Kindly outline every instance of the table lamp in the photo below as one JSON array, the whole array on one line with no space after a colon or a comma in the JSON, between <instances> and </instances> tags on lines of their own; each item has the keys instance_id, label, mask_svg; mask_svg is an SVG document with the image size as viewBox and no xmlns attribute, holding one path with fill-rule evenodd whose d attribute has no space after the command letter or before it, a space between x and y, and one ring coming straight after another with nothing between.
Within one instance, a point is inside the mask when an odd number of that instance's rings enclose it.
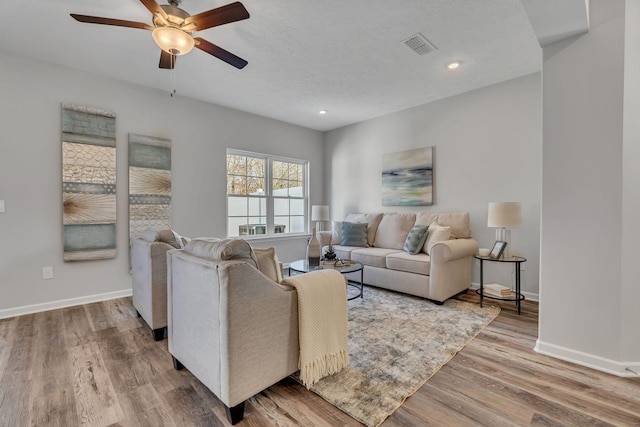
<instances>
[{"instance_id":1,"label":"table lamp","mask_svg":"<svg viewBox=\"0 0 640 427\"><path fill-rule=\"evenodd\" d=\"M496 241L503 241L507 243L506 247L503 253L504 258L511 258L510 245L510 228L516 227L521 225L521 204L518 202L490 202L488 209L488 219L487 226L496 228Z\"/></svg>"},{"instance_id":2,"label":"table lamp","mask_svg":"<svg viewBox=\"0 0 640 427\"><path fill-rule=\"evenodd\" d=\"M328 221L330 219L329 214L329 207L326 205L312 205L311 220L316 222L316 231L324 231L324 221Z\"/></svg>"}]
</instances>

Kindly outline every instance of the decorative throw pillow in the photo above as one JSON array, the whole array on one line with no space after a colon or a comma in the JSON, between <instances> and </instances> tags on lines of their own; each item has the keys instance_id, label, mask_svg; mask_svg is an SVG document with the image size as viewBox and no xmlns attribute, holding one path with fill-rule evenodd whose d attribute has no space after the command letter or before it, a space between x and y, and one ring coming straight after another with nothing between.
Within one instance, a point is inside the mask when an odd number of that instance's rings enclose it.
<instances>
[{"instance_id":1,"label":"decorative throw pillow","mask_svg":"<svg viewBox=\"0 0 640 427\"><path fill-rule=\"evenodd\" d=\"M433 222L429 227L427 236L426 241L424 246L426 254L430 255L432 247L439 242L445 241L450 239L451 233L451 229L447 226L445 227Z\"/></svg>"},{"instance_id":2,"label":"decorative throw pillow","mask_svg":"<svg viewBox=\"0 0 640 427\"><path fill-rule=\"evenodd\" d=\"M246 240L240 239L228 239L212 241L193 239L183 248L187 252L200 257L209 258L215 260L237 260L244 261L258 269L258 264L256 256L253 250Z\"/></svg>"},{"instance_id":3,"label":"decorative throw pillow","mask_svg":"<svg viewBox=\"0 0 640 427\"><path fill-rule=\"evenodd\" d=\"M414 226L409 232L405 241L404 245L403 250L408 253L414 255L420 252L422 249L427 237L429 226Z\"/></svg>"},{"instance_id":4,"label":"decorative throw pillow","mask_svg":"<svg viewBox=\"0 0 640 427\"><path fill-rule=\"evenodd\" d=\"M283 279L282 272L280 268L280 263L276 255L275 249L273 246L268 248L253 248L255 254L258 262L258 268L263 274L276 283L280 283Z\"/></svg>"},{"instance_id":5,"label":"decorative throw pillow","mask_svg":"<svg viewBox=\"0 0 640 427\"><path fill-rule=\"evenodd\" d=\"M368 247L367 238L367 223L355 223L343 221L341 229L341 240L340 245L345 246Z\"/></svg>"}]
</instances>

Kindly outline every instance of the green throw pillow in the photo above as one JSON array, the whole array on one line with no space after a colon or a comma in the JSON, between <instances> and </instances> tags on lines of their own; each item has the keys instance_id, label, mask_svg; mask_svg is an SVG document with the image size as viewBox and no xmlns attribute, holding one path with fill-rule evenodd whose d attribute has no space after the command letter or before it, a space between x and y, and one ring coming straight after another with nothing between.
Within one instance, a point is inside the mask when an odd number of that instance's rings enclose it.
<instances>
[{"instance_id":1,"label":"green throw pillow","mask_svg":"<svg viewBox=\"0 0 640 427\"><path fill-rule=\"evenodd\" d=\"M408 253L414 255L420 252L427 238L428 230L429 226L414 226L408 234L404 244L403 250Z\"/></svg>"},{"instance_id":2,"label":"green throw pillow","mask_svg":"<svg viewBox=\"0 0 640 427\"><path fill-rule=\"evenodd\" d=\"M341 228L341 240L340 245L347 246L368 247L367 238L367 223L354 223L343 221Z\"/></svg>"}]
</instances>

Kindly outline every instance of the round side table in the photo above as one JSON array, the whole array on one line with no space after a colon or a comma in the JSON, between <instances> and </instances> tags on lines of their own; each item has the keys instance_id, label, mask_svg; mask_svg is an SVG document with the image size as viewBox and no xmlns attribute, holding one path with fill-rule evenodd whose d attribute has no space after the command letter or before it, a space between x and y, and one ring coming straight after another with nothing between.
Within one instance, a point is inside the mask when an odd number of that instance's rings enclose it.
<instances>
[{"instance_id":1,"label":"round side table","mask_svg":"<svg viewBox=\"0 0 640 427\"><path fill-rule=\"evenodd\" d=\"M519 315L521 312L521 301L525 299L521 292L521 281L520 268L521 264L527 261L525 257L513 256L506 258L493 258L476 254L474 258L480 260L480 289L476 291L480 297L480 306L482 307L484 298L506 301L515 301ZM507 298L489 296L484 294L483 262L495 262L510 263L514 264L515 270L515 293L514 297L505 297Z\"/></svg>"}]
</instances>

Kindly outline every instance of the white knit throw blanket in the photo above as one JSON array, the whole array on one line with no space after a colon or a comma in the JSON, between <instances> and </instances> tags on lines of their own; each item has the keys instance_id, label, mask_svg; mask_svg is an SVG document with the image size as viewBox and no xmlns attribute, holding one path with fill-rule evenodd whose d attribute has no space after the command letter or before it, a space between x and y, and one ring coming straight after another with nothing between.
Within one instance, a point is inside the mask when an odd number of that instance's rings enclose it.
<instances>
[{"instance_id":1,"label":"white knit throw blanket","mask_svg":"<svg viewBox=\"0 0 640 427\"><path fill-rule=\"evenodd\" d=\"M322 378L340 371L349 364L347 319L347 294L344 276L334 270L327 269L287 278L282 283L295 287L297 291L299 327L299 339L300 355L299 359L300 377L302 384L309 388Z\"/></svg>"}]
</instances>

